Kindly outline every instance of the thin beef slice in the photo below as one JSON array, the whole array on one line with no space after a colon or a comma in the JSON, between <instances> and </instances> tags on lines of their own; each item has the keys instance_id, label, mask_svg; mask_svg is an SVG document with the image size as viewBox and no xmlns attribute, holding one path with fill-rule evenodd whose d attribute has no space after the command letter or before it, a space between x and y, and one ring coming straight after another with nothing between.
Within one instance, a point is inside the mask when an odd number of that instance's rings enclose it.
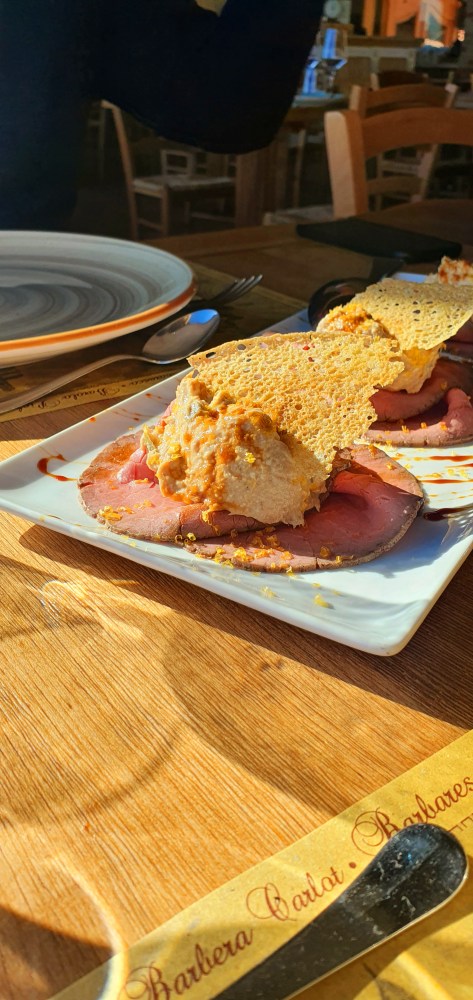
<instances>
[{"instance_id":1,"label":"thin beef slice","mask_svg":"<svg viewBox=\"0 0 473 1000\"><path fill-rule=\"evenodd\" d=\"M403 536L414 520L423 502L422 489L413 475L378 449L367 446L351 448L352 460L350 467L338 473L332 482L331 491L322 504L320 511L313 510L306 513L304 526L293 528L285 525L271 526L209 541L197 541L189 543L188 548L196 554L246 569L275 572L302 571L355 565L372 560L393 547Z\"/></svg>"}]
</instances>

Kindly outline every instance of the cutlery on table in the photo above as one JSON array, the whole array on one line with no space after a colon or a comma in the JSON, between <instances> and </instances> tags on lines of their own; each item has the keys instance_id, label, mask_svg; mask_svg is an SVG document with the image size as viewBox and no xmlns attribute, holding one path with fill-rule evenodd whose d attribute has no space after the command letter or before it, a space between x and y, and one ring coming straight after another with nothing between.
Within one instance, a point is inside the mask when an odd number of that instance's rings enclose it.
<instances>
[{"instance_id":1,"label":"cutlery on table","mask_svg":"<svg viewBox=\"0 0 473 1000\"><path fill-rule=\"evenodd\" d=\"M195 309L206 308L219 308L223 305L234 301L248 293L262 280L263 275L261 274L240 279L236 279L220 291L210 298L195 297L190 303Z\"/></svg>"},{"instance_id":2,"label":"cutlery on table","mask_svg":"<svg viewBox=\"0 0 473 1000\"><path fill-rule=\"evenodd\" d=\"M117 361L130 359L144 361L160 365L170 364L184 359L206 343L218 327L220 320L219 313L211 309L202 309L174 319L152 335L145 343L139 353L132 354L126 353L113 355L100 359L24 391L13 395L7 399L0 401L0 415L24 405L44 396L78 378Z\"/></svg>"},{"instance_id":3,"label":"cutlery on table","mask_svg":"<svg viewBox=\"0 0 473 1000\"><path fill-rule=\"evenodd\" d=\"M446 830L431 824L417 824L401 830L393 836L364 870L340 896L300 932L234 983L215 996L213 1000L287 1000L314 983L433 912L447 902L467 879L468 862L463 848L457 839Z\"/></svg>"},{"instance_id":4,"label":"cutlery on table","mask_svg":"<svg viewBox=\"0 0 473 1000\"><path fill-rule=\"evenodd\" d=\"M374 258L370 272L366 278L358 277L349 277L329 281L315 290L308 303L308 317L312 327L316 328L321 319L332 309L339 305L345 304L352 299L354 295L365 290L371 284L391 275L400 270L405 262L401 259L385 258Z\"/></svg>"},{"instance_id":5,"label":"cutlery on table","mask_svg":"<svg viewBox=\"0 0 473 1000\"><path fill-rule=\"evenodd\" d=\"M459 363L473 365L473 355L469 356L461 353L461 348L460 346L458 352L457 349L453 350L451 349L443 350L441 354L441 359L445 358ZM470 347L471 349L471 344L465 345L465 347Z\"/></svg>"},{"instance_id":6,"label":"cutlery on table","mask_svg":"<svg viewBox=\"0 0 473 1000\"><path fill-rule=\"evenodd\" d=\"M353 277L328 282L315 290L310 299L307 308L308 318L312 328L316 329L319 323L330 310L340 305L344 305L352 299L354 295L365 290L370 282L366 279Z\"/></svg>"}]
</instances>

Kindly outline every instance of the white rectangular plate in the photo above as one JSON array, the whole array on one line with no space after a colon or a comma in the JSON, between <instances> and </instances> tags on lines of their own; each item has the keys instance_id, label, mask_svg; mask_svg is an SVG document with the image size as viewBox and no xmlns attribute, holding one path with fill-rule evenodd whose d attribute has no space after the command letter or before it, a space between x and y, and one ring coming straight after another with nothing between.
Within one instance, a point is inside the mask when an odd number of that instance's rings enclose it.
<instances>
[{"instance_id":1,"label":"white rectangular plate","mask_svg":"<svg viewBox=\"0 0 473 1000\"><path fill-rule=\"evenodd\" d=\"M473 512L453 520L427 521L420 516L396 548L374 561L354 568L289 575L257 573L229 568L196 557L177 546L143 542L115 535L94 521L83 510L78 500L76 480L99 450L116 437L155 420L173 398L181 376L174 376L151 389L140 393L28 449L0 465L0 507L26 519L183 580L294 625L361 650L380 655L394 655L405 646L473 547ZM428 449L386 449L422 480L429 508L456 507L471 503L473 444L432 452ZM303 312L272 329L288 330L308 329ZM48 471L72 479L61 482L40 471L42 459L48 458ZM460 463L453 460L459 454L469 457ZM435 483L441 478L456 480L448 484Z\"/></svg>"}]
</instances>

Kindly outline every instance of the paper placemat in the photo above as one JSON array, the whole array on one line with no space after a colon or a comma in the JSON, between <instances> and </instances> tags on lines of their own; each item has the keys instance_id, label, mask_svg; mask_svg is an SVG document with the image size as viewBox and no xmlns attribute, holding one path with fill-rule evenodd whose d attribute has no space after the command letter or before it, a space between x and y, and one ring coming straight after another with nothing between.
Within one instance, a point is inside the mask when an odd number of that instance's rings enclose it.
<instances>
[{"instance_id":1,"label":"paper placemat","mask_svg":"<svg viewBox=\"0 0 473 1000\"><path fill-rule=\"evenodd\" d=\"M119 399L128 397L149 387L185 368L186 361L160 367L138 360L118 362L73 382L51 394L16 410L0 415L0 422L79 405L89 401ZM12 391L22 391L100 358L117 353L138 353L157 325L96 347L58 356L32 365L0 369L0 400L8 397ZM303 301L258 286L242 298L223 306L220 326L213 338L208 342L209 347L231 340L245 338L275 324L304 305ZM235 277L192 262L192 268L197 278L200 295L211 298Z\"/></svg>"},{"instance_id":2,"label":"paper placemat","mask_svg":"<svg viewBox=\"0 0 473 1000\"><path fill-rule=\"evenodd\" d=\"M453 832L471 855L473 847L473 730L273 857L261 863L187 908L122 954L56 995L55 1000L170 1000L183 996L192 1000L210 1000L296 934L347 888L395 831L418 822L432 822ZM471 874L464 888L438 912L301 993L301 1000L472 1000L473 882Z\"/></svg>"}]
</instances>

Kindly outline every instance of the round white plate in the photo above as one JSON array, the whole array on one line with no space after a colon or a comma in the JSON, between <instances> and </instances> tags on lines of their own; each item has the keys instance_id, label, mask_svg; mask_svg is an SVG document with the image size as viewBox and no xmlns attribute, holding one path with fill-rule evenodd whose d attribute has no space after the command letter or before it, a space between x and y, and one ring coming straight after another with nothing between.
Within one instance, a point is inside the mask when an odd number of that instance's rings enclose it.
<instances>
[{"instance_id":1,"label":"round white plate","mask_svg":"<svg viewBox=\"0 0 473 1000\"><path fill-rule=\"evenodd\" d=\"M162 250L130 241L79 234L18 231L0 231L0 367L32 362L118 337L162 320L184 306L194 294L195 284L192 272L184 261Z\"/></svg>"}]
</instances>

